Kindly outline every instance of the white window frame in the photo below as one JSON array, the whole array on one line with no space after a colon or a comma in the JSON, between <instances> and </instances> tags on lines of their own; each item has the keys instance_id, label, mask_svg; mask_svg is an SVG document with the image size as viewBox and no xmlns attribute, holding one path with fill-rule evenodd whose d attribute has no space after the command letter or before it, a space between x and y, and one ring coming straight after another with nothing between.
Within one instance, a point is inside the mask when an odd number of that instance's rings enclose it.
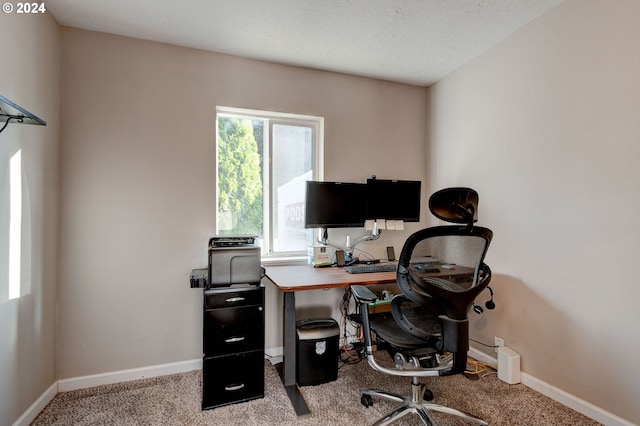
<instances>
[{"instance_id":1,"label":"white window frame","mask_svg":"<svg viewBox=\"0 0 640 426\"><path fill-rule=\"evenodd\" d=\"M264 259L273 259L307 257L307 251L285 252L273 252L274 244L273 239L274 231L273 216L272 212L275 207L275 190L272 186L272 146L271 142L272 138L273 126L278 124L285 125L299 125L313 128L314 137L313 146L313 180L324 180L324 117L249 109L220 106L216 106L216 180L218 175L217 124L218 116L222 115L250 119L257 118L267 121L268 125L264 132L263 151L263 184L268 194L263 195L263 211L264 229L262 255ZM218 208L218 188L216 184L215 193L215 209L217 217ZM216 219L216 231L218 228L217 218Z\"/></svg>"}]
</instances>

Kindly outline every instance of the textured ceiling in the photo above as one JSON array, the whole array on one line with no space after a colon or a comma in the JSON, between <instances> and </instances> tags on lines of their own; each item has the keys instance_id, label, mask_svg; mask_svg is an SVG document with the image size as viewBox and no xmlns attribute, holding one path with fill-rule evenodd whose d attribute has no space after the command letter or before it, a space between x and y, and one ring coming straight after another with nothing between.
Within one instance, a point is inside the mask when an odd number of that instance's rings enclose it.
<instances>
[{"instance_id":1,"label":"textured ceiling","mask_svg":"<svg viewBox=\"0 0 640 426\"><path fill-rule=\"evenodd\" d=\"M431 84L507 37L519 28L562 2L562 0L224 0L48 0L45 5L61 25L133 37L279 63L345 73L423 86Z\"/></svg>"}]
</instances>

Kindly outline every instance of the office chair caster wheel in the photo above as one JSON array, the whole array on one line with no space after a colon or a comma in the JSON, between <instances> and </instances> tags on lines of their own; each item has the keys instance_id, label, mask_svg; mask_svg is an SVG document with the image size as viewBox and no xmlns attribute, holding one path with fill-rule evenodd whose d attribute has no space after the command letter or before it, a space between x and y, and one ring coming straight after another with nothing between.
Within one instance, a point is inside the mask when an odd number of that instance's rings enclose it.
<instances>
[{"instance_id":1,"label":"office chair caster wheel","mask_svg":"<svg viewBox=\"0 0 640 426\"><path fill-rule=\"evenodd\" d=\"M434 399L434 395L432 391L426 388L423 394L423 399L426 401L431 401Z\"/></svg>"},{"instance_id":2,"label":"office chair caster wheel","mask_svg":"<svg viewBox=\"0 0 640 426\"><path fill-rule=\"evenodd\" d=\"M365 407L367 408L373 405L373 400L372 396L367 394L363 394L361 398L361 404Z\"/></svg>"}]
</instances>

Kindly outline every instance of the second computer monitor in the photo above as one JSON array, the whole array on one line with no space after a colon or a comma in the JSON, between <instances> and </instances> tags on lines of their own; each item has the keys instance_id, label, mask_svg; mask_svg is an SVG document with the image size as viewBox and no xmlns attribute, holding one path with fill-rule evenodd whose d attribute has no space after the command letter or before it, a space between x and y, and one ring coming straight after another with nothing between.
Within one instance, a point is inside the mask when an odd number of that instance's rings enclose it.
<instances>
[{"instance_id":1,"label":"second computer monitor","mask_svg":"<svg viewBox=\"0 0 640 426\"><path fill-rule=\"evenodd\" d=\"M367 181L367 202L366 219L375 219L400 220L407 222L418 222L420 219L420 201L421 181L369 179Z\"/></svg>"}]
</instances>

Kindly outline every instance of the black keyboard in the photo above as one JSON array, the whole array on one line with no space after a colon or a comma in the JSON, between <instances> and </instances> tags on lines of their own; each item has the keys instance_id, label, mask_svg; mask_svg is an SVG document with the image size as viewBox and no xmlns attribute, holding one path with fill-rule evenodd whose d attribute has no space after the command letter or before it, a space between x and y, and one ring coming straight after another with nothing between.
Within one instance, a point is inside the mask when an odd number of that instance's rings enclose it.
<instances>
[{"instance_id":1,"label":"black keyboard","mask_svg":"<svg viewBox=\"0 0 640 426\"><path fill-rule=\"evenodd\" d=\"M352 274L368 273L383 272L396 272L396 264L380 263L375 264L368 264L354 265L344 266L343 269Z\"/></svg>"}]
</instances>

